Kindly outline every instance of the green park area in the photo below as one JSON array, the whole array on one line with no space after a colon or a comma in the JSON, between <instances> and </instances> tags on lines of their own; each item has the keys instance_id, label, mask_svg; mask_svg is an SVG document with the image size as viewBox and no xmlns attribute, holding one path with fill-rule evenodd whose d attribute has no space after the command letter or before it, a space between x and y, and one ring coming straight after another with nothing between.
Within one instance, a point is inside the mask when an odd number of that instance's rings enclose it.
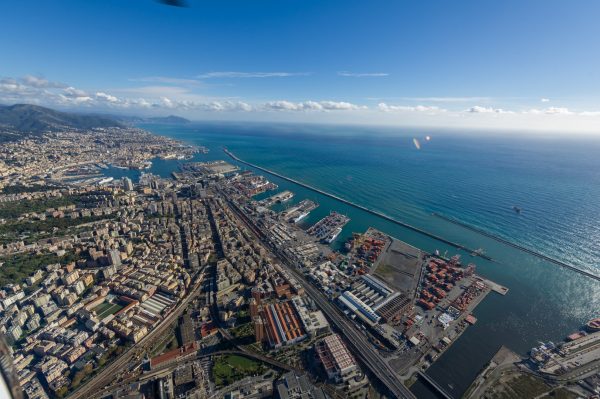
<instances>
[{"instance_id":1,"label":"green park area","mask_svg":"<svg viewBox=\"0 0 600 399\"><path fill-rule=\"evenodd\" d=\"M0 285L4 285L10 283L19 283L28 276L37 270L48 265L59 263L65 265L78 259L78 256L72 253L68 253L63 256L58 256L53 253L38 254L24 253L20 253L9 256L0 258Z\"/></svg>"},{"instance_id":2,"label":"green park area","mask_svg":"<svg viewBox=\"0 0 600 399\"><path fill-rule=\"evenodd\" d=\"M112 219L112 217L106 216L90 216L75 219L67 218L51 218L44 220L29 220L8 222L0 225L0 243L8 243L21 240L28 244L43 239L55 236L61 236L67 234L71 228L83 224L105 219Z\"/></svg>"},{"instance_id":3,"label":"green park area","mask_svg":"<svg viewBox=\"0 0 600 399\"><path fill-rule=\"evenodd\" d=\"M267 369L264 365L257 361L236 355L226 355L215 358L212 371L215 384L219 387L225 386L249 376L256 376L264 373Z\"/></svg>"},{"instance_id":4,"label":"green park area","mask_svg":"<svg viewBox=\"0 0 600 399\"><path fill-rule=\"evenodd\" d=\"M29 186L21 185L17 185L5 187L0 191L3 194L17 194L38 192L42 192L51 191L57 189L64 188L63 186L47 185L34 184Z\"/></svg>"},{"instance_id":5,"label":"green park area","mask_svg":"<svg viewBox=\"0 0 600 399\"><path fill-rule=\"evenodd\" d=\"M30 200L12 201L0 203L0 217L5 219L16 218L26 213L38 213L43 212L47 209L77 204L79 201L78 197L74 196L64 196L62 197L46 198Z\"/></svg>"}]
</instances>

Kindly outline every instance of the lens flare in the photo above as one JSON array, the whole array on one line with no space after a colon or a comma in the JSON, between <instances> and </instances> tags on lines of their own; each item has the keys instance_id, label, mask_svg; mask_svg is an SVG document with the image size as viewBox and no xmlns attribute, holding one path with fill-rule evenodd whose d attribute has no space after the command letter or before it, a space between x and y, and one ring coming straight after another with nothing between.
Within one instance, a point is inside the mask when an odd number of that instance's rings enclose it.
<instances>
[{"instance_id":1,"label":"lens flare","mask_svg":"<svg viewBox=\"0 0 600 399\"><path fill-rule=\"evenodd\" d=\"M421 148L420 142L415 138L413 138L413 142L416 148L416 149L420 150Z\"/></svg>"}]
</instances>

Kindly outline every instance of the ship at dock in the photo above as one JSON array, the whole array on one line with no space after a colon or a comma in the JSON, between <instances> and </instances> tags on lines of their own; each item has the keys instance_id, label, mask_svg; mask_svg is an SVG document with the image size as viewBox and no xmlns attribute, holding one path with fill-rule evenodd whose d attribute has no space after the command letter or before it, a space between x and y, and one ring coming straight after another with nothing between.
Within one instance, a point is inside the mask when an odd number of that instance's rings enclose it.
<instances>
[{"instance_id":1,"label":"ship at dock","mask_svg":"<svg viewBox=\"0 0 600 399\"><path fill-rule=\"evenodd\" d=\"M596 332L600 332L600 317L599 317L591 320L586 323L586 330L592 333Z\"/></svg>"},{"instance_id":2,"label":"ship at dock","mask_svg":"<svg viewBox=\"0 0 600 399\"><path fill-rule=\"evenodd\" d=\"M333 242L338 236L341 233L342 229L343 228L339 227L335 229L334 229L331 233L324 238L323 237L323 242L329 244Z\"/></svg>"},{"instance_id":3,"label":"ship at dock","mask_svg":"<svg viewBox=\"0 0 600 399\"><path fill-rule=\"evenodd\" d=\"M287 209L281 213L281 218L286 221L290 223L298 223L309 215L311 211L317 208L318 204L310 200L306 199L293 206Z\"/></svg>"},{"instance_id":4,"label":"ship at dock","mask_svg":"<svg viewBox=\"0 0 600 399\"><path fill-rule=\"evenodd\" d=\"M294 217L289 220L293 223L297 223L304 219L304 218L310 214L310 212L309 211L305 211Z\"/></svg>"},{"instance_id":5,"label":"ship at dock","mask_svg":"<svg viewBox=\"0 0 600 399\"><path fill-rule=\"evenodd\" d=\"M307 233L315 237L324 243L328 244L334 241L342 231L342 228L351 220L348 216L332 211L329 215L322 219L308 229Z\"/></svg>"},{"instance_id":6,"label":"ship at dock","mask_svg":"<svg viewBox=\"0 0 600 399\"><path fill-rule=\"evenodd\" d=\"M262 206L269 207L276 204L286 202L290 200L294 197L294 193L288 190L279 193L267 198L260 201L259 202Z\"/></svg>"}]
</instances>

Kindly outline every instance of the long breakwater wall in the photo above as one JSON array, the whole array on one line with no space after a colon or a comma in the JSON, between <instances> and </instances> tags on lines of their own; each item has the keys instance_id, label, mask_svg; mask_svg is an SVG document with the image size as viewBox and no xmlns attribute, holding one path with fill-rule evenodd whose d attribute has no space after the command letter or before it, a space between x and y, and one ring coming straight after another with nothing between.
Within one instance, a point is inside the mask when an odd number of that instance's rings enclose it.
<instances>
[{"instance_id":1,"label":"long breakwater wall","mask_svg":"<svg viewBox=\"0 0 600 399\"><path fill-rule=\"evenodd\" d=\"M224 149L224 152L234 160L272 175L303 187L312 191L331 198L353 207L361 210L421 234L461 250L467 251L474 255L493 262L492 258L482 253L478 252L463 245L444 238L417 227L393 218L382 213L368 208L312 186L270 170L243 160L234 155L231 151Z\"/></svg>"},{"instance_id":2,"label":"long breakwater wall","mask_svg":"<svg viewBox=\"0 0 600 399\"><path fill-rule=\"evenodd\" d=\"M544 260L584 275L595 280L600 281L600 276L594 274L572 265L566 263L520 245L507 240L487 232L483 230L460 221L434 212L433 215L448 222L462 227L468 230L472 231L489 238L537 257Z\"/></svg>"}]
</instances>

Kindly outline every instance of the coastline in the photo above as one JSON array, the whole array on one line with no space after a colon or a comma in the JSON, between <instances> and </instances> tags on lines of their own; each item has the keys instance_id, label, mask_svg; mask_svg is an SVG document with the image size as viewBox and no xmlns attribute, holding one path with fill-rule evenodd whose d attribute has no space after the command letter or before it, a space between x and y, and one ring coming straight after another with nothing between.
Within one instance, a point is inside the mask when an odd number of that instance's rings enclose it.
<instances>
[{"instance_id":1,"label":"coastline","mask_svg":"<svg viewBox=\"0 0 600 399\"><path fill-rule=\"evenodd\" d=\"M444 383L451 382L457 387L452 393L456 396L466 389L481 366L487 362L503 341L522 355L539 339L552 340L561 338L590 317L589 311L594 302L580 303L580 292L596 288L595 282L559 268L549 268L542 262L512 249L486 242L486 248L498 258L497 268L487 262L481 261L481 269L484 275L511 287L511 292L504 301L495 296L484 302L479 317L480 323L470 329L466 337L454 344L428 371L437 380ZM237 149L248 146L252 159L264 159L267 165L279 165L288 150L295 152L310 149L311 156L321 156L317 142L299 145L295 142L290 143L284 152L274 151L275 147L279 148L288 142L286 137L279 139L271 135L266 135L273 141L260 140L262 133L240 136L228 129L204 131L197 128L171 129L156 125L152 130L154 134L165 135L192 143L205 145L212 150L209 156L197 156L196 161L209 161L224 159L218 155L223 145L232 146ZM342 207L343 211L354 216L349 228L355 231L362 231L372 225L404 240L415 246L433 251L437 246L427 237L405 231L383 219L376 221L366 215L358 213L354 214L351 209ZM578 283L569 285L569 300L557 302L549 288L564 283L566 280ZM430 229L439 226L445 233L450 232L453 237L462 237L460 229L451 229L448 224L438 222L428 224ZM541 337L533 337L523 332L540 323L549 327ZM343 183L344 175L337 174L338 170L332 170L331 177L322 186L331 189L333 183ZM326 209L335 209L337 200L321 198L322 214ZM293 183L277 177L275 181L284 189L296 190ZM569 315L559 323L554 323L545 316L558 313ZM457 367L457 361L463 361L467 348L477 348L468 353L468 367ZM374 180L373 193L380 193L381 187L376 184L384 178L383 174ZM317 210L306 223L312 223L322 216ZM289 167L304 167L304 158L299 154L300 164L296 161ZM529 220L533 211L532 206L520 201L529 210L524 220ZM465 233L465 239L477 243L481 239ZM355 152L350 152L339 162L347 162L349 157L355 157ZM362 191L352 197L369 200ZM410 222L420 226L420 217L410 218ZM170 174L171 166L167 166L158 171ZM311 196L298 187L297 195ZM346 172L354 174L357 184L359 178L355 170ZM354 151L351 143L348 148L343 147L344 151ZM330 163L318 162L317 169ZM454 202L444 203L444 207L455 206ZM343 145L332 138L331 145ZM433 209L426 213L431 216L431 211L447 211L440 209ZM445 147L443 151L452 151L455 147ZM461 144L456 140L452 140L451 145ZM412 199L403 199L410 206ZM416 176L421 172L408 170ZM437 186L436 191L445 189ZM413 186L405 186L413 191Z\"/></svg>"}]
</instances>

